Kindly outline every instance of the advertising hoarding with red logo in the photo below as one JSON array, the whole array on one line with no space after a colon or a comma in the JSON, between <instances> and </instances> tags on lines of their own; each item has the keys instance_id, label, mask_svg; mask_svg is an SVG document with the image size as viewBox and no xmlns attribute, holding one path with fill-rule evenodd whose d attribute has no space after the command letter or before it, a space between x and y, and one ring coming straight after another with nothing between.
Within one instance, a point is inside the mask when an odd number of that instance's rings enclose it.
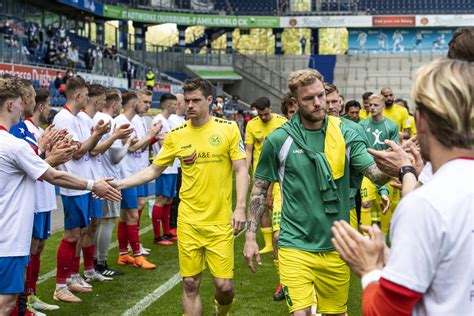
<instances>
[{"instance_id":1,"label":"advertising hoarding with red logo","mask_svg":"<svg viewBox=\"0 0 474 316\"><path fill-rule=\"evenodd\" d=\"M5 73L21 78L29 80L34 80L38 81L40 86L45 87L49 87L50 83L54 80L58 71L63 72L62 70L58 69L47 68L30 66L13 64L4 63L0 63L0 74L5 74Z\"/></svg>"},{"instance_id":2,"label":"advertising hoarding with red logo","mask_svg":"<svg viewBox=\"0 0 474 316\"><path fill-rule=\"evenodd\" d=\"M416 24L416 16L373 16L372 19L373 19L372 24L373 27L406 27L415 26Z\"/></svg>"}]
</instances>

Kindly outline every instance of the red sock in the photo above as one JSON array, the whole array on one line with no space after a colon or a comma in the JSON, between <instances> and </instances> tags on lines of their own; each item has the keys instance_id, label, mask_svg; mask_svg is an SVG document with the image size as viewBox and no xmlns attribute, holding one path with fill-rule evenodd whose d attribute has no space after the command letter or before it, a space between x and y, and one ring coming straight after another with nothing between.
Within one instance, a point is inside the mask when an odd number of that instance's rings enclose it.
<instances>
[{"instance_id":1,"label":"red sock","mask_svg":"<svg viewBox=\"0 0 474 316\"><path fill-rule=\"evenodd\" d=\"M163 229L163 233L167 235L171 234L170 233L170 209L171 205L170 204L166 204L163 208L162 221Z\"/></svg>"},{"instance_id":2,"label":"red sock","mask_svg":"<svg viewBox=\"0 0 474 316\"><path fill-rule=\"evenodd\" d=\"M143 209L142 207L142 209L138 209L138 226L140 227L141 220L141 216Z\"/></svg>"},{"instance_id":3,"label":"red sock","mask_svg":"<svg viewBox=\"0 0 474 316\"><path fill-rule=\"evenodd\" d=\"M19 314L19 309L18 298L18 294L17 296L15 306L12 310L9 316L18 316Z\"/></svg>"},{"instance_id":4,"label":"red sock","mask_svg":"<svg viewBox=\"0 0 474 316\"><path fill-rule=\"evenodd\" d=\"M152 211L152 221L154 233L154 237L158 239L161 235L161 220L163 215L164 209L164 207L160 206L154 205Z\"/></svg>"},{"instance_id":5,"label":"red sock","mask_svg":"<svg viewBox=\"0 0 474 316\"><path fill-rule=\"evenodd\" d=\"M92 246L84 247L82 249L84 261L84 270L93 270L94 268L94 261L95 245L90 245Z\"/></svg>"},{"instance_id":6,"label":"red sock","mask_svg":"<svg viewBox=\"0 0 474 316\"><path fill-rule=\"evenodd\" d=\"M70 273L70 275L74 275L79 274L80 264L80 256L74 256L74 258L72 262Z\"/></svg>"},{"instance_id":7,"label":"red sock","mask_svg":"<svg viewBox=\"0 0 474 316\"><path fill-rule=\"evenodd\" d=\"M126 222L119 221L117 232L118 236L119 249L119 253L122 254L128 253L128 249L127 248L128 244L127 231L127 226Z\"/></svg>"},{"instance_id":8,"label":"red sock","mask_svg":"<svg viewBox=\"0 0 474 316\"><path fill-rule=\"evenodd\" d=\"M40 262L41 252L37 252L31 259L35 261L35 263L33 267L34 268L32 272L32 286L33 294L36 294L36 286L38 279L40 271Z\"/></svg>"},{"instance_id":9,"label":"red sock","mask_svg":"<svg viewBox=\"0 0 474 316\"><path fill-rule=\"evenodd\" d=\"M130 244L132 249L133 255L140 255L141 253L140 247L139 232L138 225L136 224L126 225L128 240Z\"/></svg>"},{"instance_id":10,"label":"red sock","mask_svg":"<svg viewBox=\"0 0 474 316\"><path fill-rule=\"evenodd\" d=\"M32 277L33 272L34 268L34 263L35 265L34 259L33 259L35 255L30 255L30 259L26 270L25 285L25 290L24 292L26 296L28 296L34 294L33 290Z\"/></svg>"},{"instance_id":11,"label":"red sock","mask_svg":"<svg viewBox=\"0 0 474 316\"><path fill-rule=\"evenodd\" d=\"M75 250L77 242L69 241L63 238L58 248L57 257L57 264L56 283L61 284L67 284L66 280L70 275L71 266L75 256Z\"/></svg>"}]
</instances>

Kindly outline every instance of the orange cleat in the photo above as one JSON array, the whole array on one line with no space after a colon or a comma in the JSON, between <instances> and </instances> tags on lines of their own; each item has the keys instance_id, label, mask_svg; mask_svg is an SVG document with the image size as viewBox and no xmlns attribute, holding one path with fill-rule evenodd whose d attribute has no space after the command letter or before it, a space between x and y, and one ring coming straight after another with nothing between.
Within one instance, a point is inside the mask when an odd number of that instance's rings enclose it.
<instances>
[{"instance_id":1,"label":"orange cleat","mask_svg":"<svg viewBox=\"0 0 474 316\"><path fill-rule=\"evenodd\" d=\"M120 254L117 263L120 265L134 264L135 262L135 258L134 258L127 253L128 254Z\"/></svg>"},{"instance_id":2,"label":"orange cleat","mask_svg":"<svg viewBox=\"0 0 474 316\"><path fill-rule=\"evenodd\" d=\"M152 263L148 262L145 256L140 255L140 256L135 257L134 264L132 265L136 268L139 268L147 270L151 270L156 268L156 265Z\"/></svg>"}]
</instances>

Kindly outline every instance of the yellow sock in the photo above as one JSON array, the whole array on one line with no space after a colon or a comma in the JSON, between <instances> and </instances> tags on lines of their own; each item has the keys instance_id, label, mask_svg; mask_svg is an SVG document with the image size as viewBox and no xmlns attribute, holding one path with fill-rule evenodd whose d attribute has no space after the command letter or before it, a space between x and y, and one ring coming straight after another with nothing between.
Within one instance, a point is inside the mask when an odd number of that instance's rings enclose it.
<instances>
[{"instance_id":1,"label":"yellow sock","mask_svg":"<svg viewBox=\"0 0 474 316\"><path fill-rule=\"evenodd\" d=\"M216 309L216 315L219 316L224 316L228 315L229 312L232 306L233 302L233 300L230 304L226 305L220 305L216 299L214 299L214 301Z\"/></svg>"},{"instance_id":2,"label":"yellow sock","mask_svg":"<svg viewBox=\"0 0 474 316\"><path fill-rule=\"evenodd\" d=\"M260 249L260 253L265 253L272 252L273 250L273 236L272 229L271 227L267 227L263 228L262 226L261 231L264 239L265 245L264 247L261 251Z\"/></svg>"},{"instance_id":3,"label":"yellow sock","mask_svg":"<svg viewBox=\"0 0 474 316\"><path fill-rule=\"evenodd\" d=\"M274 265L278 275L280 275L279 268L279 260L277 259L272 260L274 261Z\"/></svg>"},{"instance_id":4,"label":"yellow sock","mask_svg":"<svg viewBox=\"0 0 474 316\"><path fill-rule=\"evenodd\" d=\"M366 226L371 226L371 208L366 208L362 207L361 209L361 213L360 224ZM363 233L364 235L368 235L364 232Z\"/></svg>"}]
</instances>

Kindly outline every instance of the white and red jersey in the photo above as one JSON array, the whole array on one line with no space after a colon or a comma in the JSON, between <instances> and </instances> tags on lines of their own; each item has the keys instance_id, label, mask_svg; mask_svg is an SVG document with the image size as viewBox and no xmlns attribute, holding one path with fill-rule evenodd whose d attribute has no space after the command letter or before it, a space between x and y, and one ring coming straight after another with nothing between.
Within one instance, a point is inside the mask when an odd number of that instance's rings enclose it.
<instances>
[{"instance_id":1,"label":"white and red jersey","mask_svg":"<svg viewBox=\"0 0 474 316\"><path fill-rule=\"evenodd\" d=\"M99 154L95 156L91 156L89 152L90 163L93 179L96 180L104 178L103 166L102 165L102 154ZM91 131L90 136L91 134L92 136L92 131L95 126L94 121L86 112L82 111L77 114L77 117L81 120L81 124L87 129Z\"/></svg>"},{"instance_id":2,"label":"white and red jersey","mask_svg":"<svg viewBox=\"0 0 474 316\"><path fill-rule=\"evenodd\" d=\"M388 262L382 272L382 278L415 292L422 293L422 299L418 301L413 311L413 315L472 315L473 309L474 277L474 160L466 158L449 161L433 174L429 181L403 198L397 208L391 223L390 238L392 243Z\"/></svg>"},{"instance_id":3,"label":"white and red jersey","mask_svg":"<svg viewBox=\"0 0 474 316\"><path fill-rule=\"evenodd\" d=\"M54 118L53 123L57 129L66 129L72 136L75 141L82 143L90 137L91 131L88 125L83 123L83 121L77 116L73 115L67 106L66 106L58 112ZM58 169L86 179L92 179L93 177L89 153L87 152L79 160L71 160L59 166ZM90 193L86 190L77 190L62 188L60 188L60 194L68 196L76 196Z\"/></svg>"},{"instance_id":4,"label":"white and red jersey","mask_svg":"<svg viewBox=\"0 0 474 316\"><path fill-rule=\"evenodd\" d=\"M138 115L135 115L131 122L133 127L135 130L139 139L145 138L147 134L148 127L145 118ZM147 145L146 149L142 150L141 153L141 164L137 166L137 171L139 171L149 166L149 150Z\"/></svg>"},{"instance_id":5,"label":"white and red jersey","mask_svg":"<svg viewBox=\"0 0 474 316\"><path fill-rule=\"evenodd\" d=\"M40 179L35 182L35 198L34 209L35 213L46 212L51 211L57 209L56 194L54 185ZM42 128L35 125L32 120L27 118L25 121L28 129L34 136L37 142L39 138L45 132Z\"/></svg>"},{"instance_id":6,"label":"white and red jersey","mask_svg":"<svg viewBox=\"0 0 474 316\"><path fill-rule=\"evenodd\" d=\"M120 169L122 178L125 178L137 172L137 165L140 165L142 157L142 153L140 150L135 152L127 152L123 158L118 165ZM132 125L128 118L123 114L121 114L114 119L116 128L117 128L125 124L130 124L131 127ZM124 146L123 141L119 139L120 140L116 140L112 146L112 148L121 148ZM130 137L133 138L137 137L136 131L133 131Z\"/></svg>"},{"instance_id":7,"label":"white and red jersey","mask_svg":"<svg viewBox=\"0 0 474 316\"><path fill-rule=\"evenodd\" d=\"M122 177L120 168L118 164L113 164L111 158L110 154L110 150L107 150L102 156L102 163L103 173L104 177L112 177L116 179L121 179ZM101 142L105 141L111 137L115 128L115 122L109 114L101 112L96 112L96 113L93 119L95 125L101 120L106 123L111 122L111 127L110 131L102 136Z\"/></svg>"},{"instance_id":8,"label":"white and red jersey","mask_svg":"<svg viewBox=\"0 0 474 316\"><path fill-rule=\"evenodd\" d=\"M169 133L172 129L172 126L170 120L166 118L161 114L159 114L152 120L152 125L157 124L155 123L161 122L162 124L162 128L160 133L165 133L165 134ZM168 167L161 173L164 174L177 174L178 170L176 164L176 159L173 165L173 166ZM160 151L161 149L159 142L156 142L153 146L154 156L156 157Z\"/></svg>"},{"instance_id":9,"label":"white and red jersey","mask_svg":"<svg viewBox=\"0 0 474 316\"><path fill-rule=\"evenodd\" d=\"M0 257L26 256L30 254L31 239L33 226L34 210L35 183L50 167L47 163L42 160L24 140L19 139L8 133L6 129L0 126L0 228Z\"/></svg>"}]
</instances>

